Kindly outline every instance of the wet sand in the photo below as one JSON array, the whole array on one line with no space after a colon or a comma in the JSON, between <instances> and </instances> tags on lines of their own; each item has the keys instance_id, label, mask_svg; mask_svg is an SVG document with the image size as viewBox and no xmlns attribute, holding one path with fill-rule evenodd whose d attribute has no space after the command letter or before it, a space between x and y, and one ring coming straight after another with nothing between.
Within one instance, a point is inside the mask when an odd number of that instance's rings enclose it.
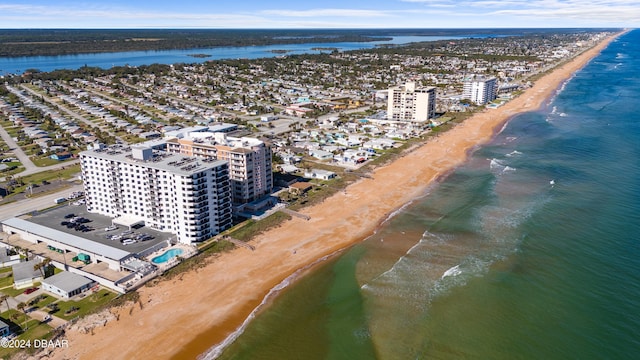
<instances>
[{"instance_id":1,"label":"wet sand","mask_svg":"<svg viewBox=\"0 0 640 360\"><path fill-rule=\"evenodd\" d=\"M262 234L252 242L256 251L241 247L209 261L205 267L169 281L164 281L153 287L145 287L139 290L141 303L119 309L119 320L110 321L103 327L96 328L93 335L68 330L69 348L55 350L51 359L103 359L194 358L225 338L241 325L255 307L259 305L272 288L297 271L325 256L358 242L370 235L391 213L417 197L424 195L428 187L465 162L470 151L491 139L513 115L538 108L551 97L559 86L605 47L613 36L537 81L534 86L502 107L485 111L476 115L390 164L374 171L372 179L363 179L351 185L345 193L340 192L320 204L300 211L312 218L308 221L296 217L275 229Z\"/></svg>"}]
</instances>

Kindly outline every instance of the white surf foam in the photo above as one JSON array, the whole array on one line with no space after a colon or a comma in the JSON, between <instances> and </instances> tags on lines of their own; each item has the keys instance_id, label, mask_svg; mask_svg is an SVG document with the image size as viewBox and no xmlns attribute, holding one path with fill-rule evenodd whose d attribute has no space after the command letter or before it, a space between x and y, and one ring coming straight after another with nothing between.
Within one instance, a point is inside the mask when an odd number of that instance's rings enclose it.
<instances>
[{"instance_id":1,"label":"white surf foam","mask_svg":"<svg viewBox=\"0 0 640 360\"><path fill-rule=\"evenodd\" d=\"M502 171L505 167L498 159L494 158L490 160L490 169L493 170L498 170Z\"/></svg>"},{"instance_id":2,"label":"white surf foam","mask_svg":"<svg viewBox=\"0 0 640 360\"><path fill-rule=\"evenodd\" d=\"M455 265L457 266L452 267L445 271L441 278L442 279L449 276L454 276L458 275L462 273L462 270L460 269L460 265Z\"/></svg>"},{"instance_id":3,"label":"white surf foam","mask_svg":"<svg viewBox=\"0 0 640 360\"><path fill-rule=\"evenodd\" d=\"M379 279L384 277L394 272L399 265L404 262L405 258L410 255L412 251L420 246L424 238L425 237L423 237L402 256L387 270L379 275L375 277L368 283L362 285L361 288L363 290L370 289L369 285L367 284L372 283Z\"/></svg>"}]
</instances>

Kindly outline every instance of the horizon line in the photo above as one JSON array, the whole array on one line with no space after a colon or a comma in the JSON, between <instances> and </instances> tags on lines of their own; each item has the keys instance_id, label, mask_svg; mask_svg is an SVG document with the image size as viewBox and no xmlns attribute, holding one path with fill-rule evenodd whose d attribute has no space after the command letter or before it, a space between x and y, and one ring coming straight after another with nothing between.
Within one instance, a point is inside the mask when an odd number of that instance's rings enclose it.
<instances>
[{"instance_id":1,"label":"horizon line","mask_svg":"<svg viewBox=\"0 0 640 360\"><path fill-rule=\"evenodd\" d=\"M275 28L225 27L117 27L109 28L105 27L87 28L61 27L46 27L38 28L34 27L16 28L0 28L0 31L9 30L536 30L540 29L548 30L559 29L557 30L572 29L618 29L633 30L639 28L629 27L605 27L595 26L593 27L440 27L436 28L422 27L358 27L351 28L347 27L328 27L324 28L320 27L316 28L306 27Z\"/></svg>"}]
</instances>

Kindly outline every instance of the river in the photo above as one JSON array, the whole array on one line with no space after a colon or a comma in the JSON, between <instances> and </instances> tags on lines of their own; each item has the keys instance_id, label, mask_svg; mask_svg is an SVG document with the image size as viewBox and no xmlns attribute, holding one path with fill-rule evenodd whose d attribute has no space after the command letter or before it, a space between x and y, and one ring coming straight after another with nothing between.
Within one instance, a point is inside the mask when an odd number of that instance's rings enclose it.
<instances>
[{"instance_id":1,"label":"river","mask_svg":"<svg viewBox=\"0 0 640 360\"><path fill-rule=\"evenodd\" d=\"M318 50L318 48L335 48L341 51L367 49L386 44L407 44L413 42L432 41L467 38L473 35L465 35L461 36L394 36L391 40L385 41L287 44L280 44L260 46L246 46L148 51L136 51L49 56L11 57L0 57L0 75L19 74L28 69L37 69L41 71L51 71L61 69L77 69L84 66L97 67L107 69L116 66L135 66L155 64L196 63L201 63L211 60L244 58L249 59L272 57L295 54L316 54L330 50ZM193 57L201 54L207 57Z\"/></svg>"}]
</instances>

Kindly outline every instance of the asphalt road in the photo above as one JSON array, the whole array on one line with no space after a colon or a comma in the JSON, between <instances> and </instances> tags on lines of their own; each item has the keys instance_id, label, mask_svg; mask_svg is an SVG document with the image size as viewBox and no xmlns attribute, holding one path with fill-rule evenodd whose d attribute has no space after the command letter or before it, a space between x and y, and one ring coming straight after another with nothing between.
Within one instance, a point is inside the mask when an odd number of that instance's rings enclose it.
<instances>
[{"instance_id":1,"label":"asphalt road","mask_svg":"<svg viewBox=\"0 0 640 360\"><path fill-rule=\"evenodd\" d=\"M4 141L10 149L10 150L22 164L26 170L32 170L37 168L30 159L13 139L5 129L0 125L0 135Z\"/></svg>"},{"instance_id":2,"label":"asphalt road","mask_svg":"<svg viewBox=\"0 0 640 360\"><path fill-rule=\"evenodd\" d=\"M75 191L83 191L84 189L83 185L75 185L58 192L34 198L26 199L6 204L0 206L0 220L3 220L33 211L45 209L55 205L55 199L62 197L66 197L71 193Z\"/></svg>"}]
</instances>

